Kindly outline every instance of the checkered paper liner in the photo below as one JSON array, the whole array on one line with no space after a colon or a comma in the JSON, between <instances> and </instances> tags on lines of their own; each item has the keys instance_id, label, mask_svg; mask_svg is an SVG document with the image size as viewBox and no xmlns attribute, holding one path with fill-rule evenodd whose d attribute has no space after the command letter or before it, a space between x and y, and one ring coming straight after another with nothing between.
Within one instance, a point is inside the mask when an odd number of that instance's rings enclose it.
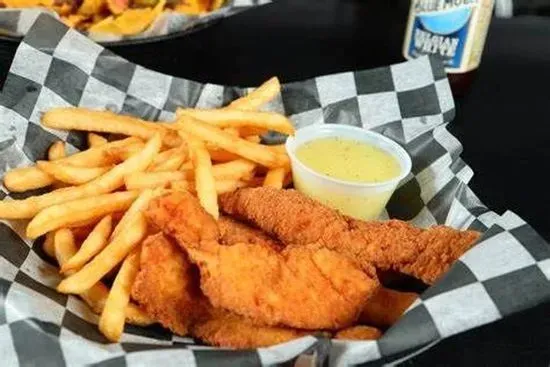
<instances>
[{"instance_id":1,"label":"checkered paper liner","mask_svg":"<svg viewBox=\"0 0 550 367\"><path fill-rule=\"evenodd\" d=\"M176 34L183 34L194 31L213 24L217 21L221 19L258 6L270 3L272 0L226 0L224 5L220 8L214 11L199 15L187 15L182 13L170 12L166 11L162 14L144 31L136 35L124 36L111 34L87 33L87 36L97 42L106 43L116 43L130 41L141 41ZM9 8L5 9L0 9L0 35L4 35L19 38L25 35L38 17L42 14L48 14L56 18L60 18L54 11L44 8L26 8L22 9L14 8Z\"/></svg>"},{"instance_id":2,"label":"checkered paper liner","mask_svg":"<svg viewBox=\"0 0 550 367\"><path fill-rule=\"evenodd\" d=\"M462 257L439 282L425 291L400 320L378 340L349 342L307 337L276 346L254 350L236 351L199 345L189 338L176 337L158 326L144 328L126 325L121 343L109 344L96 328L97 319L79 298L56 293L55 286L60 280L56 266L41 250L42 239L31 241L22 236L25 223L18 221L0 221L0 349L4 365L73 365L92 364L114 366L132 365L269 365L314 360L336 366L372 362L404 360L447 337L499 319L550 299L550 247L531 227L510 211L501 216L487 209L467 186L474 172L460 159L461 145L444 127L454 116L454 104L443 67L435 59L424 58L375 69L329 75L283 85L281 95L267 108L286 113L298 128L311 124L338 123L354 125L377 131L399 142L413 157L412 173L404 179L387 206L386 216L406 220L423 227L443 223L460 229L473 228L484 232L480 242ZM39 124L41 113L53 107L72 106L107 109L152 120L172 120L177 106L218 107L246 93L248 88L203 84L158 73L130 63L48 16L40 16L18 48L0 98L0 173L44 158L50 144L58 140L65 141L71 150L84 149L86 144L84 134L46 129ZM10 194L3 187L0 196L18 199L30 194ZM264 139L270 143L282 137L268 134Z\"/></svg>"}]
</instances>

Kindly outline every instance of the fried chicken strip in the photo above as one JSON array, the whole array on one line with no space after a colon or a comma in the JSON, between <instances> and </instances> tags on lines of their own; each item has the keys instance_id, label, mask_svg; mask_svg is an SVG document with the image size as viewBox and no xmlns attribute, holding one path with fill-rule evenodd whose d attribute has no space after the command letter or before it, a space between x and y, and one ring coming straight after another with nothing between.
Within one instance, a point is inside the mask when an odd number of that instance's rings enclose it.
<instances>
[{"instance_id":1,"label":"fried chicken strip","mask_svg":"<svg viewBox=\"0 0 550 367\"><path fill-rule=\"evenodd\" d=\"M132 295L146 310L150 315L175 333L184 336L189 334L211 345L234 348L254 348L267 346L284 342L301 337L312 332L280 327L257 326L251 320L224 310L213 308L207 299L199 290L198 270L189 260L186 254L171 240L161 234L157 234L148 238L143 244L141 260L141 269L132 291Z\"/></svg>"},{"instance_id":2,"label":"fried chicken strip","mask_svg":"<svg viewBox=\"0 0 550 367\"><path fill-rule=\"evenodd\" d=\"M183 192L165 194L153 200L146 212L147 218L165 233L174 237L187 252L192 262L198 264L201 274L201 288L213 305L251 318L254 322L267 325L283 325L303 329L337 329L351 325L357 318L368 298L372 295L379 285L373 266L361 270L351 259L318 245L290 246L279 252L270 247L256 244L238 243L231 246L219 245L219 233L215 220L203 210L196 198Z\"/></svg>"},{"instance_id":3,"label":"fried chicken strip","mask_svg":"<svg viewBox=\"0 0 550 367\"><path fill-rule=\"evenodd\" d=\"M480 234L475 231L460 231L444 226L437 226L427 229L419 229L401 220L373 221L366 222L350 218L309 198L295 190L280 190L268 187L239 189L235 192L222 195L220 199L221 208L226 213L253 224L286 244L301 244L318 243L358 261L363 266L373 265L380 270L395 270L418 278L428 284L434 283L465 252L474 245Z\"/></svg>"},{"instance_id":4,"label":"fried chicken strip","mask_svg":"<svg viewBox=\"0 0 550 367\"><path fill-rule=\"evenodd\" d=\"M392 326L402 315L413 302L418 298L418 294L411 292L401 292L386 288L380 287L373 296L367 302L359 318L360 322L367 325L372 325L377 327L386 328Z\"/></svg>"},{"instance_id":5,"label":"fried chicken strip","mask_svg":"<svg viewBox=\"0 0 550 367\"><path fill-rule=\"evenodd\" d=\"M380 338L382 334L380 330L373 327L360 325L356 325L339 331L335 334L334 339L357 340L374 340Z\"/></svg>"},{"instance_id":6,"label":"fried chicken strip","mask_svg":"<svg viewBox=\"0 0 550 367\"><path fill-rule=\"evenodd\" d=\"M205 302L198 286L199 281L197 269L192 266L187 257L172 240L160 233L149 237L143 242L140 263L140 271L132 288L132 298L145 309L148 314L162 325L179 335L186 335L193 320L201 316L208 302Z\"/></svg>"},{"instance_id":7,"label":"fried chicken strip","mask_svg":"<svg viewBox=\"0 0 550 367\"><path fill-rule=\"evenodd\" d=\"M238 243L247 243L270 247L279 251L283 249L284 245L278 241L270 237L262 231L235 220L228 216L224 216L218 219L218 226L220 234L220 242L225 245L232 245Z\"/></svg>"}]
</instances>

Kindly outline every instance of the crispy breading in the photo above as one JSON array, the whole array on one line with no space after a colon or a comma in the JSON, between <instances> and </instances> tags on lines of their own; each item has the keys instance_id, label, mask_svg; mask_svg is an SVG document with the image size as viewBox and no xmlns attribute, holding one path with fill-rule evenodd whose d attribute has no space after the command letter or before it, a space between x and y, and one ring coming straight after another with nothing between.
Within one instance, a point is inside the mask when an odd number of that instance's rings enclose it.
<instances>
[{"instance_id":1,"label":"crispy breading","mask_svg":"<svg viewBox=\"0 0 550 367\"><path fill-rule=\"evenodd\" d=\"M189 261L185 253L167 237L160 233L149 237L143 242L140 263L140 270L132 288L132 298L143 307L150 316L175 333L181 335L186 335L191 322L203 312L205 304L199 288L198 272Z\"/></svg>"},{"instance_id":2,"label":"crispy breading","mask_svg":"<svg viewBox=\"0 0 550 367\"><path fill-rule=\"evenodd\" d=\"M382 333L379 329L369 326L357 325L338 331L334 336L335 339L356 340L373 340L377 339L381 337Z\"/></svg>"},{"instance_id":3,"label":"crispy breading","mask_svg":"<svg viewBox=\"0 0 550 367\"><path fill-rule=\"evenodd\" d=\"M268 187L240 189L232 193L225 194L220 197L221 209L226 213L253 224L286 244L301 244L318 243L352 258L364 266L372 265L382 270L396 270L418 278L429 284L434 283L465 252L474 245L480 234L475 231L460 231L444 226L437 226L427 229L419 229L401 220L373 221L365 222L347 217L317 202L294 190L281 190Z\"/></svg>"},{"instance_id":4,"label":"crispy breading","mask_svg":"<svg viewBox=\"0 0 550 367\"><path fill-rule=\"evenodd\" d=\"M418 294L411 292L401 292L386 288L380 287L372 297L367 302L359 318L359 322L364 324L371 325L378 327L385 328L392 326L402 315L413 302L418 298Z\"/></svg>"},{"instance_id":5,"label":"crispy breading","mask_svg":"<svg viewBox=\"0 0 550 367\"><path fill-rule=\"evenodd\" d=\"M276 250L281 250L285 247L280 242L270 237L262 231L235 220L227 216L219 217L218 226L220 234L220 243L226 245L232 245L238 243L247 243L268 246Z\"/></svg>"},{"instance_id":6,"label":"crispy breading","mask_svg":"<svg viewBox=\"0 0 550 367\"><path fill-rule=\"evenodd\" d=\"M220 245L214 235L217 231L216 221L208 215L193 196L183 192L165 194L153 200L146 215L155 225L167 234L174 236L189 255L190 259L199 266L201 273L201 288L214 306L227 309L266 325L282 325L306 329L336 329L351 325L357 318L364 304L379 286L373 266L362 270L347 257L317 245L291 246L280 252L273 250L270 246L242 243L226 246Z\"/></svg>"}]
</instances>

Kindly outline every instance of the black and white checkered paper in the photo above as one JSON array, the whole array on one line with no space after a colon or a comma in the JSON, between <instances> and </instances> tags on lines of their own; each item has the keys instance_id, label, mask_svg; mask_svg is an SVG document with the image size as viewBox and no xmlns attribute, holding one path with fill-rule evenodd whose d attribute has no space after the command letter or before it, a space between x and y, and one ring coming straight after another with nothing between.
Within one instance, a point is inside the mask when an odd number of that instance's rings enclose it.
<instances>
[{"instance_id":1,"label":"black and white checkered paper","mask_svg":"<svg viewBox=\"0 0 550 367\"><path fill-rule=\"evenodd\" d=\"M144 31L138 34L129 36L123 36L111 34L87 33L87 36L97 42L104 43L115 43L147 40L175 34L180 35L197 30L210 25L221 19L258 6L268 4L272 0L226 0L224 5L220 8L214 11L198 15L190 15L179 13L166 11L160 16ZM42 14L48 14L56 18L60 18L54 11L44 8L10 8L6 9L0 9L0 35L9 36L15 38L19 38L25 35L38 17Z\"/></svg>"},{"instance_id":2,"label":"black and white checkered paper","mask_svg":"<svg viewBox=\"0 0 550 367\"><path fill-rule=\"evenodd\" d=\"M412 155L413 171L400 185L387 207L386 216L407 220L424 227L438 223L485 232L479 243L462 257L442 279L424 292L400 320L378 340L347 342L306 337L281 345L254 350L236 351L195 345L193 339L176 337L160 327L139 328L127 324L120 344L109 344L96 328L97 319L77 297L58 294L54 288L60 280L56 267L41 251L42 240L30 241L22 236L25 222L0 222L0 353L3 365L72 365L93 364L109 366L170 365L208 366L293 364L300 359L340 366L370 362L376 363L403 360L449 336L492 322L550 299L550 247L530 226L510 211L500 216L485 207L467 185L474 172L460 159L461 145L445 128L454 116L453 100L443 68L436 60L424 57L412 61L371 70L335 74L283 85L281 96L268 107L288 114L298 128L312 124L335 123L349 124L375 130L399 142ZM172 77L129 63L48 16L40 16L18 48L0 99L0 173L44 158L50 144L60 139L76 150L85 148L84 134L46 129L39 124L40 114L52 107L79 106L111 110L152 120L172 120L176 106L219 107L246 93L246 88L204 84ZM3 187L1 197L22 198L29 194L10 194ZM279 138L268 135L267 140Z\"/></svg>"}]
</instances>

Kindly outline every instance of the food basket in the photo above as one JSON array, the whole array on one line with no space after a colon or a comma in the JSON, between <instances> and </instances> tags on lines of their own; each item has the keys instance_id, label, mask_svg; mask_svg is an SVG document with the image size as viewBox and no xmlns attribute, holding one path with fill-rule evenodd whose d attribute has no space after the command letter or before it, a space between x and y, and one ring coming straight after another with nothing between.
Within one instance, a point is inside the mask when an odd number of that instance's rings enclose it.
<instances>
[{"instance_id":1,"label":"food basket","mask_svg":"<svg viewBox=\"0 0 550 367\"><path fill-rule=\"evenodd\" d=\"M458 260L445 276L423 292L397 323L376 341L343 341L310 336L279 345L251 350L231 350L200 345L190 338L178 337L157 326L144 328L127 325L120 343L109 344L97 329L97 317L76 297L59 294L54 290L60 279L56 266L42 251L42 238L32 242L23 236L25 223L21 221L0 221L0 335L4 365L81 365L269 365L294 362L301 359L338 366L364 363L381 359L387 362L404 360L450 336L497 320L550 300L550 246L526 223L510 210L501 215L484 206L468 185L474 173L460 157L462 145L445 127L454 118L454 103L443 66L435 59L423 57L415 60L374 69L334 74L283 84L281 94L268 108L286 113L297 128L312 124L336 123L353 125L376 131L398 142L412 156L412 173L400 183L383 216L405 220L422 227L444 224L460 229L475 229L484 232L478 243ZM52 107L73 106L108 109L154 121L172 120L177 106L218 107L247 92L248 88L197 83L152 71L122 59L78 32L68 28L50 16L40 14L19 46L0 97L0 174L13 167L24 166L43 158L49 145L58 140L66 141L73 151L85 148L85 135L46 129L39 124L41 114ZM2 198L22 198L29 194L11 194L3 187ZM268 134L263 138L268 142L279 141L281 136Z\"/></svg>"}]
</instances>

